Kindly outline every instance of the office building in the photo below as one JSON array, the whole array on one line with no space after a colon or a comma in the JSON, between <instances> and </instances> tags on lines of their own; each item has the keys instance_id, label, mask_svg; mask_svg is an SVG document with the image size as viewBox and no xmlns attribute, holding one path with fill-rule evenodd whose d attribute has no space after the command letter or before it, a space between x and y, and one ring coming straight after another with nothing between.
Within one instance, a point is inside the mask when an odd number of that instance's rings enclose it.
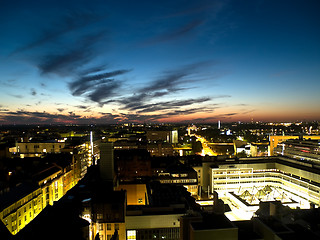
<instances>
[{"instance_id":1,"label":"office building","mask_svg":"<svg viewBox=\"0 0 320 240\"><path fill-rule=\"evenodd\" d=\"M210 195L215 191L219 193L219 196L235 211L225 214L232 220L250 219L258 208L261 201L280 201L285 205L294 208L308 209L312 206L320 206L320 168L314 164L303 162L298 160L281 157L273 157L271 158L245 158L238 160L233 159L219 160L204 163L202 167L201 184L201 188Z\"/></svg>"},{"instance_id":2,"label":"office building","mask_svg":"<svg viewBox=\"0 0 320 240\"><path fill-rule=\"evenodd\" d=\"M178 143L178 132L177 130L173 130L171 131L147 131L146 134L147 140L151 142L160 140L168 142L173 144Z\"/></svg>"}]
</instances>

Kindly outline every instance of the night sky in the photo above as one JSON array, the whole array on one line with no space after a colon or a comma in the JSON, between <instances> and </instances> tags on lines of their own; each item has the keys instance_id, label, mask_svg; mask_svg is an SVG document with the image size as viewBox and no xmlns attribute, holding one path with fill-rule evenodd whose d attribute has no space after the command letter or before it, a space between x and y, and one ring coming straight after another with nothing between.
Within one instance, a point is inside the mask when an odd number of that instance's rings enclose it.
<instances>
[{"instance_id":1,"label":"night sky","mask_svg":"<svg viewBox=\"0 0 320 240\"><path fill-rule=\"evenodd\" d=\"M279 0L189 1L172 0L150 1L129 0L101 1L64 1L0 0L0 124L80 123L167 122L209 123L239 121L303 121L320 120L320 1L283 1Z\"/></svg>"}]
</instances>

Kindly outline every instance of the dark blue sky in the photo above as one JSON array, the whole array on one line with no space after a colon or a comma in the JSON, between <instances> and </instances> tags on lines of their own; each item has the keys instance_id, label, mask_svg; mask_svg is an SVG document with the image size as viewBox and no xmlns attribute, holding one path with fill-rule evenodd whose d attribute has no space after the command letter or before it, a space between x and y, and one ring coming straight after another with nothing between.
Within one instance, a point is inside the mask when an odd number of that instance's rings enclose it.
<instances>
[{"instance_id":1,"label":"dark blue sky","mask_svg":"<svg viewBox=\"0 0 320 240\"><path fill-rule=\"evenodd\" d=\"M0 123L97 123L138 121L143 122L193 122L242 121L258 120L267 121L320 120L320 78L320 1L314 1L120 1L29 1L1 0L0 5L0 85Z\"/></svg>"}]
</instances>

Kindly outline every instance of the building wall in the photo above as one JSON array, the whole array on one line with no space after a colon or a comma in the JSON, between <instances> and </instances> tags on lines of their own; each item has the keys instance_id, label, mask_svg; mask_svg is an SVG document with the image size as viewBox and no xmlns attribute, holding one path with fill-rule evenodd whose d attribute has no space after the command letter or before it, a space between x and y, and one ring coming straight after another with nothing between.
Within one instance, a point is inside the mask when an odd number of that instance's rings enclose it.
<instances>
[{"instance_id":1,"label":"building wall","mask_svg":"<svg viewBox=\"0 0 320 240\"><path fill-rule=\"evenodd\" d=\"M146 239L159 239L178 240L180 235L180 223L179 219L184 214L169 214L165 215L148 215L130 216L126 216L126 222L127 239L135 240Z\"/></svg>"},{"instance_id":2,"label":"building wall","mask_svg":"<svg viewBox=\"0 0 320 240\"><path fill-rule=\"evenodd\" d=\"M126 224L126 229L129 230L145 229L162 228L167 228L180 227L180 223L179 218L184 215L182 214L168 214L164 215L148 215L130 216L126 216L125 222Z\"/></svg>"},{"instance_id":3,"label":"building wall","mask_svg":"<svg viewBox=\"0 0 320 240\"><path fill-rule=\"evenodd\" d=\"M107 181L113 181L114 179L114 160L113 147L113 143L100 143L100 172L102 180Z\"/></svg>"},{"instance_id":4,"label":"building wall","mask_svg":"<svg viewBox=\"0 0 320 240\"><path fill-rule=\"evenodd\" d=\"M126 190L127 194L127 205L147 205L148 203L148 199L146 198L147 194L146 184L120 184L117 188L117 190Z\"/></svg>"},{"instance_id":5,"label":"building wall","mask_svg":"<svg viewBox=\"0 0 320 240\"><path fill-rule=\"evenodd\" d=\"M273 156L274 148L277 147L278 143L279 143L286 140L291 139L299 139L299 136L269 136L269 140L270 144L269 149L269 156ZM304 135L303 138L315 140L320 140L320 136L310 135Z\"/></svg>"},{"instance_id":6,"label":"building wall","mask_svg":"<svg viewBox=\"0 0 320 240\"><path fill-rule=\"evenodd\" d=\"M53 205L55 201L57 201L66 194L67 191L77 184L80 179L80 175L75 173L74 168L72 167L76 165L75 162L69 170L63 169L58 170L54 173L46 178L42 179L38 182L39 188L11 205L7 208L0 212L0 217L3 222L11 233L15 234L23 228L30 222L48 205Z\"/></svg>"},{"instance_id":7,"label":"building wall","mask_svg":"<svg viewBox=\"0 0 320 240\"><path fill-rule=\"evenodd\" d=\"M172 130L174 131L148 131L146 132L146 136L149 142L150 141L155 141L160 140L165 141L169 143L178 143L178 131L176 130Z\"/></svg>"},{"instance_id":8,"label":"building wall","mask_svg":"<svg viewBox=\"0 0 320 240\"><path fill-rule=\"evenodd\" d=\"M194 230L191 226L190 231L190 240L210 240L214 239L233 240L238 240L238 229L236 228L218 229L198 230Z\"/></svg>"},{"instance_id":9,"label":"building wall","mask_svg":"<svg viewBox=\"0 0 320 240\"><path fill-rule=\"evenodd\" d=\"M174 150L171 144L165 143L160 143L156 144L149 144L147 145L147 149L151 156L173 156L174 154Z\"/></svg>"},{"instance_id":10,"label":"building wall","mask_svg":"<svg viewBox=\"0 0 320 240\"><path fill-rule=\"evenodd\" d=\"M4 224L12 234L16 234L18 232L23 228L30 222L42 211L43 207L42 196L42 192L40 188L39 188L19 200L8 207L4 209L0 213L0 218Z\"/></svg>"},{"instance_id":11,"label":"building wall","mask_svg":"<svg viewBox=\"0 0 320 240\"><path fill-rule=\"evenodd\" d=\"M43 142L38 143L28 142L20 142L18 143L17 144L17 151L21 156L28 157L39 157L44 153L60 153L61 151L65 146L65 142L41 143Z\"/></svg>"},{"instance_id":12,"label":"building wall","mask_svg":"<svg viewBox=\"0 0 320 240\"><path fill-rule=\"evenodd\" d=\"M242 189L251 188L253 184L256 186L263 186L267 185L276 186L309 200L309 201L319 205L320 193L320 189L319 185L320 181L320 174L315 173L278 163L261 163L257 164L239 164L221 165L217 168L211 169L212 173L211 186L211 191L225 191L227 192L238 191L241 186Z\"/></svg>"},{"instance_id":13,"label":"building wall","mask_svg":"<svg viewBox=\"0 0 320 240\"><path fill-rule=\"evenodd\" d=\"M100 240L110 240L113 234L114 235L116 229L118 232L119 240L126 240L126 230L125 223L118 223L112 222L108 223L93 223L92 227L93 229L93 233L97 234L98 232Z\"/></svg>"}]
</instances>

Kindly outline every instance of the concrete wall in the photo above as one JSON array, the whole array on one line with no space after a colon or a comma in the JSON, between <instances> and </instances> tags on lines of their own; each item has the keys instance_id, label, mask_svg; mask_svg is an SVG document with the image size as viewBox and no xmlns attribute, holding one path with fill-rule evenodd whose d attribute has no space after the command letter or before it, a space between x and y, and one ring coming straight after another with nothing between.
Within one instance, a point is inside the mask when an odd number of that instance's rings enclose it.
<instances>
[{"instance_id":1,"label":"concrete wall","mask_svg":"<svg viewBox=\"0 0 320 240\"><path fill-rule=\"evenodd\" d=\"M167 228L180 227L180 223L179 218L184 215L182 214L169 214L165 215L151 215L131 216L126 216L126 221L125 219L126 225L126 229L141 229L162 228Z\"/></svg>"}]
</instances>

